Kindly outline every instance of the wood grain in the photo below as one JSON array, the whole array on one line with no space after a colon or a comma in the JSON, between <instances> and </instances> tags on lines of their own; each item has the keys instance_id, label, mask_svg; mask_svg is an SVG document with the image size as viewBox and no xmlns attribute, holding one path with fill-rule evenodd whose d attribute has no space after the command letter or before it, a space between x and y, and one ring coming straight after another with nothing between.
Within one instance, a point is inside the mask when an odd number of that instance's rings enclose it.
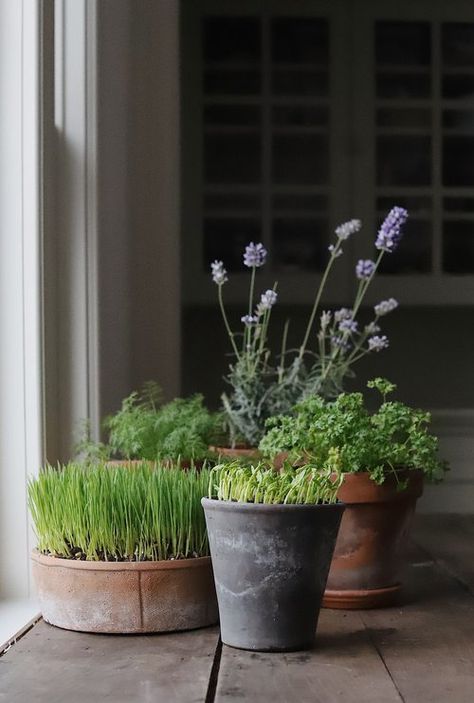
<instances>
[{"instance_id":1,"label":"wood grain","mask_svg":"<svg viewBox=\"0 0 474 703\"><path fill-rule=\"evenodd\" d=\"M276 703L332 703L337 700L346 703L400 703L401 699L369 637L358 613L326 610L321 613L316 645L313 651L282 654L264 654L243 651L224 646L222 656L215 703L240 699L255 703L271 702Z\"/></svg>"},{"instance_id":2,"label":"wood grain","mask_svg":"<svg viewBox=\"0 0 474 703\"><path fill-rule=\"evenodd\" d=\"M115 703L197 703L205 700L218 637L218 628L209 628L183 633L142 636L93 635L66 631L41 622L0 658L0 701L11 703L92 703L109 701Z\"/></svg>"}]
</instances>

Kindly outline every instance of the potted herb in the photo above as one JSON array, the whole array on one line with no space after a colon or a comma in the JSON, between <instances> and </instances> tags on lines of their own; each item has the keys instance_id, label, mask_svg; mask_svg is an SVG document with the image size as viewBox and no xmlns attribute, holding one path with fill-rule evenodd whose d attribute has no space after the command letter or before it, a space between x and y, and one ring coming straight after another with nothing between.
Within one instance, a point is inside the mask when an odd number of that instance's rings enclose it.
<instances>
[{"instance_id":1,"label":"potted herb","mask_svg":"<svg viewBox=\"0 0 474 703\"><path fill-rule=\"evenodd\" d=\"M394 252L401 240L403 226L408 216L407 210L394 206L383 222L375 240L376 260L360 259L354 269L358 285L352 306L334 311L320 311L320 304L329 275L338 258L342 255L345 242L362 228L359 220L351 220L336 228L334 241L329 247L329 259L321 278L302 340L296 350L287 349L288 321L283 331L281 346L275 353L268 348L267 339L272 310L277 301L276 284L256 297L257 271L266 264L267 252L261 243L250 243L245 249L243 263L250 273L248 307L241 319L243 328L238 332L232 331L223 300L223 288L229 279L223 261L216 260L211 265L212 278L217 287L218 301L233 356L226 379L229 390L221 395L222 407L229 435L230 447L256 448L265 431L265 421L271 416L288 413L295 404L308 396L320 394L326 398L334 398L343 388L344 379L353 373L353 366L364 354L381 351L388 346L388 338L380 332L380 318L395 309L398 304L393 297L376 305L374 319L360 328L357 316L369 287L384 256ZM319 316L319 329L316 334L314 328Z\"/></svg>"},{"instance_id":2,"label":"potted herb","mask_svg":"<svg viewBox=\"0 0 474 703\"><path fill-rule=\"evenodd\" d=\"M388 401L387 397L397 386L384 379L378 378L367 385L381 392L382 403L376 412L368 411L361 393L342 394L334 401L326 401L320 397L308 398L296 407L294 415L277 417L268 421L268 432L259 444L263 454L274 458L279 466L286 462L292 466L308 460L323 464L329 456L343 474L343 480L337 496L348 506L342 521L323 603L328 607L355 608L376 607L392 603L400 589L400 553L418 497L422 494L424 477L435 481L441 479L447 467L438 457L438 441L429 431L430 414L398 402Z\"/></svg>"},{"instance_id":3,"label":"potted herb","mask_svg":"<svg viewBox=\"0 0 474 703\"><path fill-rule=\"evenodd\" d=\"M32 555L34 576L43 617L50 624L72 630L107 633L135 633L183 630L215 624L217 620L217 607L203 511L199 500L208 492L209 470L183 472L178 468L141 464L132 472L126 467L109 467L104 464L82 465L71 463L58 469L48 466L29 485L29 504L39 545Z\"/></svg>"},{"instance_id":4,"label":"potted herb","mask_svg":"<svg viewBox=\"0 0 474 703\"><path fill-rule=\"evenodd\" d=\"M209 497L202 499L206 517L220 616L222 641L228 645L244 649L263 651L283 651L312 647L322 596L344 506L336 501L338 484L329 465L322 470L307 466L278 474L263 464L252 466L236 461L216 467L211 473Z\"/></svg>"},{"instance_id":5,"label":"potted herb","mask_svg":"<svg viewBox=\"0 0 474 703\"><path fill-rule=\"evenodd\" d=\"M104 425L109 434L108 443L104 445L85 441L77 447L88 458L94 457L103 458L113 458L130 463L144 461L180 461L182 467L187 467L192 463L198 465L209 455L208 444L213 441L220 418L211 412L204 406L202 395L195 395L189 398L177 398L166 404L161 403L161 391L155 383L151 382L146 384L141 392L134 391L122 401L122 406L118 412L106 419Z\"/></svg>"}]
</instances>

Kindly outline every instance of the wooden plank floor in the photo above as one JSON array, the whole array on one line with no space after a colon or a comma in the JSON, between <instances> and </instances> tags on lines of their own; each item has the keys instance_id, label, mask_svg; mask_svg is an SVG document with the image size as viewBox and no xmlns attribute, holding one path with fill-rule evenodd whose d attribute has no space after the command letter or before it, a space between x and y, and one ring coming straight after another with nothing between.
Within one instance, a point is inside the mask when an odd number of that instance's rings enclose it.
<instances>
[{"instance_id":1,"label":"wooden plank floor","mask_svg":"<svg viewBox=\"0 0 474 703\"><path fill-rule=\"evenodd\" d=\"M313 651L287 654L263 654L246 652L220 646L217 627L188 633L150 636L106 636L72 633L51 627L41 621L0 657L0 702L23 703L94 703L101 701L152 703L221 703L244 699L252 703L331 703L338 700L347 703L471 703L474 699L474 516L423 516L416 519L405 580L406 584L400 605L391 609L355 612L326 610L321 613L316 646Z\"/></svg>"}]
</instances>

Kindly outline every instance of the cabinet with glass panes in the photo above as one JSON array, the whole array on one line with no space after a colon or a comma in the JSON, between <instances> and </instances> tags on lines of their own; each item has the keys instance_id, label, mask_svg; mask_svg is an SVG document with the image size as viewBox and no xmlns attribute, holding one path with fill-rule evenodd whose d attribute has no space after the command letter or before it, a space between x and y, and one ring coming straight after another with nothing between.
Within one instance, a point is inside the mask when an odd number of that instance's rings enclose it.
<instances>
[{"instance_id":1,"label":"cabinet with glass panes","mask_svg":"<svg viewBox=\"0 0 474 703\"><path fill-rule=\"evenodd\" d=\"M346 301L352 290L354 265L359 256L370 256L377 226L394 203L408 208L411 216L404 240L397 253L387 259L373 295L394 294L409 303L474 303L474 5L455 0L446 4L420 1L394 3L369 1L363 3L306 1L228 2L197 0L184 4L183 39L183 231L186 280L185 300L208 303L215 293L208 280L208 263L223 258L235 284L228 292L238 302L245 291L241 262L242 249L250 241L262 241L271 253L262 286L277 277L289 302L310 302L325 259L331 231L342 220L360 216L365 225L362 236L352 242L327 292L330 302Z\"/></svg>"}]
</instances>

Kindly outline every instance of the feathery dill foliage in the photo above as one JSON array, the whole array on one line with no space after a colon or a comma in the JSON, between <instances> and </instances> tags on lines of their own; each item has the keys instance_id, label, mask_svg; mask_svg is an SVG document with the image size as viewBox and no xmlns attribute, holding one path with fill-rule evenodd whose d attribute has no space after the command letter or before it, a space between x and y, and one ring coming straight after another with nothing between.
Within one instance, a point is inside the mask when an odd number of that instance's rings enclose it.
<instances>
[{"instance_id":1,"label":"feathery dill foliage","mask_svg":"<svg viewBox=\"0 0 474 703\"><path fill-rule=\"evenodd\" d=\"M109 432L109 453L129 459L177 459L181 457L188 459L203 459L208 455L208 445L212 442L220 418L209 412L203 403L203 396L198 394L188 398L177 398L165 405L161 405L161 391L156 384L149 382L141 392L134 392L123 400L121 409L107 419L105 425Z\"/></svg>"},{"instance_id":2,"label":"feathery dill foliage","mask_svg":"<svg viewBox=\"0 0 474 703\"><path fill-rule=\"evenodd\" d=\"M36 478L29 481L28 491L29 505L37 534L39 551L60 557L102 561L142 561L186 558L209 555L204 514L200 501L207 493L210 473L208 469L184 471L180 468L151 467L144 464L132 469L125 467L108 467L104 464L90 465L71 463L61 467L47 466Z\"/></svg>"},{"instance_id":3,"label":"feathery dill foliage","mask_svg":"<svg viewBox=\"0 0 474 703\"><path fill-rule=\"evenodd\" d=\"M209 488L209 497L220 500L253 503L276 504L303 504L334 503L336 499L336 495L342 481L342 475L337 476L329 469L323 471L310 464L296 469L288 467L279 473L262 462L254 466L246 466L238 461L217 465L210 473Z\"/></svg>"}]
</instances>

